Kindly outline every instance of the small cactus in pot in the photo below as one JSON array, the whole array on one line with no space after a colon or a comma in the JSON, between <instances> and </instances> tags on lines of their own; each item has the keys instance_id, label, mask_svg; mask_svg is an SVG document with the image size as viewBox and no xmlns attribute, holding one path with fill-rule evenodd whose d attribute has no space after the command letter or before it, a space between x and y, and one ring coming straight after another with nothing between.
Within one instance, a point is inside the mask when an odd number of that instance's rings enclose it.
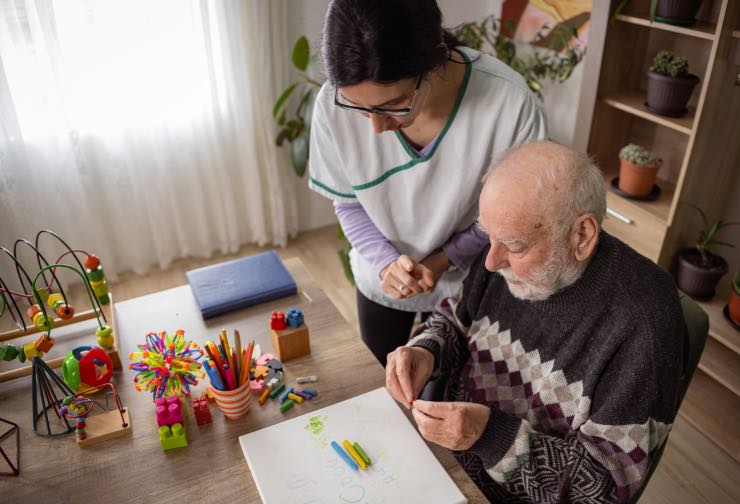
<instances>
[{"instance_id":1,"label":"small cactus in pot","mask_svg":"<svg viewBox=\"0 0 740 504\"><path fill-rule=\"evenodd\" d=\"M647 196L652 190L655 183L658 171L662 163L661 159L655 154L642 146L635 144L628 144L621 149L619 153L620 162L619 179L619 189L625 193L633 196L642 197Z\"/></svg>"}]
</instances>

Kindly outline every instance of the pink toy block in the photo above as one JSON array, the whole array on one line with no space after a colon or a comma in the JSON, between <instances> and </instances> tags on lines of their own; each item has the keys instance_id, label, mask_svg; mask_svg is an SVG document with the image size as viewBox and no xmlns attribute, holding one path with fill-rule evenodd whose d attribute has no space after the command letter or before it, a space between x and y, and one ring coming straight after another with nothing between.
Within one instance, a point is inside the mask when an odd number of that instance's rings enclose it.
<instances>
[{"instance_id":1,"label":"pink toy block","mask_svg":"<svg viewBox=\"0 0 740 504\"><path fill-rule=\"evenodd\" d=\"M165 397L158 398L155 402L157 421L158 426L171 426L177 423L184 424L184 420L180 398L176 396L164 398Z\"/></svg>"},{"instance_id":2,"label":"pink toy block","mask_svg":"<svg viewBox=\"0 0 740 504\"><path fill-rule=\"evenodd\" d=\"M279 311L275 311L271 313L270 328L274 330L280 330L285 329L286 325L285 313Z\"/></svg>"},{"instance_id":3,"label":"pink toy block","mask_svg":"<svg viewBox=\"0 0 740 504\"><path fill-rule=\"evenodd\" d=\"M212 419L211 413L209 408L207 396L204 395L199 398L192 398L193 409L197 424L200 426L211 423Z\"/></svg>"}]
</instances>

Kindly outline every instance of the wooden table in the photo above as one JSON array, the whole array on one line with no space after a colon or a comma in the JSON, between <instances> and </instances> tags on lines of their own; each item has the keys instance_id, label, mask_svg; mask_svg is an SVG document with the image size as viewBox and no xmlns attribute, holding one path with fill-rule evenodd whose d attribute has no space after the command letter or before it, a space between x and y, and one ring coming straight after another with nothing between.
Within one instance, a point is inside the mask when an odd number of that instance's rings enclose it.
<instances>
[{"instance_id":1,"label":"wooden table","mask_svg":"<svg viewBox=\"0 0 740 504\"><path fill-rule=\"evenodd\" d=\"M265 352L272 352L267 325L270 311L298 307L303 311L310 330L312 355L285 362L285 381L292 384L298 375L317 374L321 379L315 385L320 395L316 400L298 405L282 415L273 403L260 407L255 399L248 414L238 420L227 420L212 402L213 424L198 427L188 403L188 447L164 452L160 448L150 393L137 393L132 385L133 372L127 369L116 371L113 381L131 415L133 434L82 449L76 446L74 434L52 439L34 435L31 422L31 379L27 377L0 385L0 416L18 423L21 428L21 474L17 477L0 477L0 502L35 502L74 503L97 501L110 503L125 502L221 503L261 502L238 442L238 436L384 386L383 369L311 277L299 259L289 259L285 263L298 284L299 294L235 312L203 322L187 285L118 303L115 307L122 361L126 364L130 353L149 331L185 329L187 337L200 343L217 337L220 328L239 329L243 339L255 338ZM487 502L447 450L431 445L432 450L470 502ZM72 335L66 343L79 339L81 335ZM88 337L76 344L89 343L94 338ZM10 449L7 439L3 446Z\"/></svg>"}]
</instances>

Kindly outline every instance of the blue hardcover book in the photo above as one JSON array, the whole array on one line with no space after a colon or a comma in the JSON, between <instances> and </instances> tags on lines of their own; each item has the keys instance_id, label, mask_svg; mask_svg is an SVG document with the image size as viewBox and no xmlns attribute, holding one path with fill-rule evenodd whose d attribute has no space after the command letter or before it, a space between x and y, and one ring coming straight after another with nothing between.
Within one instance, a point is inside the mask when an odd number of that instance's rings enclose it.
<instances>
[{"instance_id":1,"label":"blue hardcover book","mask_svg":"<svg viewBox=\"0 0 740 504\"><path fill-rule=\"evenodd\" d=\"M188 271L186 274L195 298L204 320L224 313L278 298L295 294L297 290L296 284L275 251L263 253Z\"/></svg>"}]
</instances>

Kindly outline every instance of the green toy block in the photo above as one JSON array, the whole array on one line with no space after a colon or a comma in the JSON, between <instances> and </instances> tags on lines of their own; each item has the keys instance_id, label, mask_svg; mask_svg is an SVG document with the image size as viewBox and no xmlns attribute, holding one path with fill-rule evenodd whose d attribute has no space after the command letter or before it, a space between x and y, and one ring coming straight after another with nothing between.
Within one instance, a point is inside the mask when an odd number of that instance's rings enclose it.
<instances>
[{"instance_id":1,"label":"green toy block","mask_svg":"<svg viewBox=\"0 0 740 504\"><path fill-rule=\"evenodd\" d=\"M171 426L163 426L159 428L160 443L163 450L168 450L188 446L188 443L186 435L186 427L182 424L176 423Z\"/></svg>"}]
</instances>

